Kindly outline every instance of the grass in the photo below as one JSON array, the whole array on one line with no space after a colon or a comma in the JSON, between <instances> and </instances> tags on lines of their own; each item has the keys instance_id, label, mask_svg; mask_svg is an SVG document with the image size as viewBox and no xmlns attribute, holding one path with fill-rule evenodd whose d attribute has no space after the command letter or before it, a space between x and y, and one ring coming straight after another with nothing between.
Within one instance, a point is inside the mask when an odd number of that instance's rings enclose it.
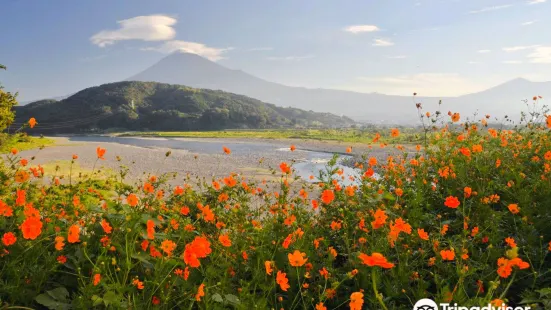
<instances>
[{"instance_id":1,"label":"grass","mask_svg":"<svg viewBox=\"0 0 551 310\"><path fill-rule=\"evenodd\" d=\"M28 136L19 135L15 136L12 136L8 138L0 137L0 153L5 153L9 152L14 148L20 151L34 149L46 146L50 146L55 144L55 141L52 139L41 137L36 137Z\"/></svg>"},{"instance_id":2,"label":"grass","mask_svg":"<svg viewBox=\"0 0 551 310\"><path fill-rule=\"evenodd\" d=\"M346 143L371 143L378 131L374 129L273 129L267 130L236 130L189 132L141 132L123 133L122 136L166 137L203 138L244 138L267 139L290 139L305 140L326 141ZM407 129L399 129L402 131L400 137L391 139L393 143L413 143L421 141L421 133L412 128ZM386 142L390 141L389 129L383 129L380 131L381 137L380 142Z\"/></svg>"}]
</instances>

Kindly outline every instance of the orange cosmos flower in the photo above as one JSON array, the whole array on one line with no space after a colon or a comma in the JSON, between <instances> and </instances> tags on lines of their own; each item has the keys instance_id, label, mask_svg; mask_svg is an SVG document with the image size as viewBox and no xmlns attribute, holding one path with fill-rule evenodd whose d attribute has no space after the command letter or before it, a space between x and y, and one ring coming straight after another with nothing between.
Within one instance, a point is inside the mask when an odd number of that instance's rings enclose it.
<instances>
[{"instance_id":1,"label":"orange cosmos flower","mask_svg":"<svg viewBox=\"0 0 551 310\"><path fill-rule=\"evenodd\" d=\"M271 275L273 271L272 266L272 262L270 261L265 261L265 267L266 273L267 275Z\"/></svg>"},{"instance_id":2,"label":"orange cosmos flower","mask_svg":"<svg viewBox=\"0 0 551 310\"><path fill-rule=\"evenodd\" d=\"M451 116L452 122L458 122L460 119L460 114L458 113L453 113Z\"/></svg>"},{"instance_id":3,"label":"orange cosmos flower","mask_svg":"<svg viewBox=\"0 0 551 310\"><path fill-rule=\"evenodd\" d=\"M139 281L139 279L134 279L132 283L133 285L137 287L137 289L142 290L144 289L144 285L142 281Z\"/></svg>"},{"instance_id":4,"label":"orange cosmos flower","mask_svg":"<svg viewBox=\"0 0 551 310\"><path fill-rule=\"evenodd\" d=\"M21 159L20 162L21 166L26 166L28 163L29 162L25 159Z\"/></svg>"},{"instance_id":5,"label":"orange cosmos flower","mask_svg":"<svg viewBox=\"0 0 551 310\"><path fill-rule=\"evenodd\" d=\"M101 223L100 223L103 229L106 234L110 234L112 232L112 228L108 222L104 219L102 219Z\"/></svg>"},{"instance_id":6,"label":"orange cosmos flower","mask_svg":"<svg viewBox=\"0 0 551 310\"><path fill-rule=\"evenodd\" d=\"M64 241L65 239L65 238L61 236L56 236L55 239L55 249L58 251L64 250L63 249L65 245Z\"/></svg>"},{"instance_id":7,"label":"orange cosmos flower","mask_svg":"<svg viewBox=\"0 0 551 310\"><path fill-rule=\"evenodd\" d=\"M327 310L327 308L325 307L323 302L319 302L317 305L316 303L315 310Z\"/></svg>"},{"instance_id":8,"label":"orange cosmos flower","mask_svg":"<svg viewBox=\"0 0 551 310\"><path fill-rule=\"evenodd\" d=\"M155 223L151 219L149 220L148 220L146 224L147 238L151 240L155 239L154 238L155 230Z\"/></svg>"},{"instance_id":9,"label":"orange cosmos flower","mask_svg":"<svg viewBox=\"0 0 551 310\"><path fill-rule=\"evenodd\" d=\"M391 136L394 137L398 137L400 133L399 129L395 128L391 129Z\"/></svg>"},{"instance_id":10,"label":"orange cosmos flower","mask_svg":"<svg viewBox=\"0 0 551 310\"><path fill-rule=\"evenodd\" d=\"M352 151L352 147L347 147L346 149L346 153L351 153Z\"/></svg>"},{"instance_id":11,"label":"orange cosmos flower","mask_svg":"<svg viewBox=\"0 0 551 310\"><path fill-rule=\"evenodd\" d=\"M291 170L291 168L286 164L288 163L282 162L279 167L280 167L281 172L286 173L284 174L289 174Z\"/></svg>"},{"instance_id":12,"label":"orange cosmos flower","mask_svg":"<svg viewBox=\"0 0 551 310\"><path fill-rule=\"evenodd\" d=\"M231 153L231 150L225 146L223 146L223 152L228 155L232 154Z\"/></svg>"},{"instance_id":13,"label":"orange cosmos flower","mask_svg":"<svg viewBox=\"0 0 551 310\"><path fill-rule=\"evenodd\" d=\"M34 240L41 234L42 230L43 223L41 221L39 217L38 217L32 216L34 217L27 217L20 227L21 230L23 234L23 238L26 239Z\"/></svg>"},{"instance_id":14,"label":"orange cosmos flower","mask_svg":"<svg viewBox=\"0 0 551 310\"><path fill-rule=\"evenodd\" d=\"M372 222L372 227L375 229L377 229L381 227L386 223L386 220L388 217L385 212L386 211L379 209L378 208L374 215L375 221Z\"/></svg>"},{"instance_id":15,"label":"orange cosmos flower","mask_svg":"<svg viewBox=\"0 0 551 310\"><path fill-rule=\"evenodd\" d=\"M455 253L453 249L449 250L442 250L441 249L440 254L443 260L446 260L453 261L455 257Z\"/></svg>"},{"instance_id":16,"label":"orange cosmos flower","mask_svg":"<svg viewBox=\"0 0 551 310\"><path fill-rule=\"evenodd\" d=\"M370 256L366 254L362 253L360 253L358 257L362 262L362 264L372 267L377 266L387 269L393 268L394 264L387 261L387 260L381 253L377 253L375 252Z\"/></svg>"},{"instance_id":17,"label":"orange cosmos flower","mask_svg":"<svg viewBox=\"0 0 551 310\"><path fill-rule=\"evenodd\" d=\"M355 292L350 295L350 300L349 307L350 305L350 310L362 310L362 307L364 302L363 297L364 297L363 293L359 292Z\"/></svg>"},{"instance_id":18,"label":"orange cosmos flower","mask_svg":"<svg viewBox=\"0 0 551 310\"><path fill-rule=\"evenodd\" d=\"M546 124L547 128L551 129L551 115L550 115L546 117Z\"/></svg>"},{"instance_id":19,"label":"orange cosmos flower","mask_svg":"<svg viewBox=\"0 0 551 310\"><path fill-rule=\"evenodd\" d=\"M218 239L221 244L225 247L229 247L233 244L228 236L229 235L220 235Z\"/></svg>"},{"instance_id":20,"label":"orange cosmos flower","mask_svg":"<svg viewBox=\"0 0 551 310\"><path fill-rule=\"evenodd\" d=\"M448 196L445 201L444 204L446 206L453 209L457 208L460 204L460 202L457 197L453 196Z\"/></svg>"},{"instance_id":21,"label":"orange cosmos flower","mask_svg":"<svg viewBox=\"0 0 551 310\"><path fill-rule=\"evenodd\" d=\"M291 266L296 267L300 267L304 265L308 259L309 258L304 258L306 257L306 253L301 253L300 251L296 250L295 250L293 254L289 253L288 256L289 261Z\"/></svg>"},{"instance_id":22,"label":"orange cosmos flower","mask_svg":"<svg viewBox=\"0 0 551 310\"><path fill-rule=\"evenodd\" d=\"M19 183L22 183L26 182L29 178L29 174L26 172L22 170L20 170L16 172L15 177L15 181Z\"/></svg>"},{"instance_id":23,"label":"orange cosmos flower","mask_svg":"<svg viewBox=\"0 0 551 310\"><path fill-rule=\"evenodd\" d=\"M297 148L293 145L290 146L290 151L295 151L296 149Z\"/></svg>"},{"instance_id":24,"label":"orange cosmos flower","mask_svg":"<svg viewBox=\"0 0 551 310\"><path fill-rule=\"evenodd\" d=\"M520 209L519 209L517 204L509 204L508 207L509 211L513 214L518 214L520 211Z\"/></svg>"},{"instance_id":25,"label":"orange cosmos flower","mask_svg":"<svg viewBox=\"0 0 551 310\"><path fill-rule=\"evenodd\" d=\"M106 151L106 149L102 149L102 148L98 146L96 150L97 155L98 159L100 159L105 160L104 155Z\"/></svg>"},{"instance_id":26,"label":"orange cosmos flower","mask_svg":"<svg viewBox=\"0 0 551 310\"><path fill-rule=\"evenodd\" d=\"M28 122L28 123L30 127L30 128L34 128L34 127L37 123L36 119L33 117L31 117Z\"/></svg>"},{"instance_id":27,"label":"orange cosmos flower","mask_svg":"<svg viewBox=\"0 0 551 310\"><path fill-rule=\"evenodd\" d=\"M15 243L17 239L14 233L10 232L8 232L4 234L2 238L2 241L5 246L9 246L15 244Z\"/></svg>"},{"instance_id":28,"label":"orange cosmos flower","mask_svg":"<svg viewBox=\"0 0 551 310\"><path fill-rule=\"evenodd\" d=\"M98 273L99 274L95 274L93 278L93 285L96 286L100 283L101 277L102 276Z\"/></svg>"},{"instance_id":29,"label":"orange cosmos flower","mask_svg":"<svg viewBox=\"0 0 551 310\"><path fill-rule=\"evenodd\" d=\"M278 271L276 277L276 282L279 286L280 285L281 290L286 291L290 288L289 281L287 277L286 278L286 273L282 273L281 271Z\"/></svg>"},{"instance_id":30,"label":"orange cosmos flower","mask_svg":"<svg viewBox=\"0 0 551 310\"><path fill-rule=\"evenodd\" d=\"M472 189L469 187L465 187L464 190L464 196L465 198L469 198L470 197L472 193Z\"/></svg>"},{"instance_id":31,"label":"orange cosmos flower","mask_svg":"<svg viewBox=\"0 0 551 310\"><path fill-rule=\"evenodd\" d=\"M80 232L80 227L77 225L72 225L69 229L67 241L70 243L73 243L80 242L79 236Z\"/></svg>"},{"instance_id":32,"label":"orange cosmos flower","mask_svg":"<svg viewBox=\"0 0 551 310\"><path fill-rule=\"evenodd\" d=\"M328 189L322 192L321 199L325 204L329 204L330 203L334 200L335 196L333 191Z\"/></svg>"},{"instance_id":33,"label":"orange cosmos flower","mask_svg":"<svg viewBox=\"0 0 551 310\"><path fill-rule=\"evenodd\" d=\"M138 197L134 194L132 193L128 195L126 199L128 204L129 205L133 207L137 206L138 202Z\"/></svg>"},{"instance_id":34,"label":"orange cosmos flower","mask_svg":"<svg viewBox=\"0 0 551 310\"><path fill-rule=\"evenodd\" d=\"M505 238L505 242L512 248L516 248L517 246L517 245L514 239L510 237L506 237L508 238Z\"/></svg>"},{"instance_id":35,"label":"orange cosmos flower","mask_svg":"<svg viewBox=\"0 0 551 310\"><path fill-rule=\"evenodd\" d=\"M176 243L170 240L164 240L161 244L161 249L168 255L166 256L171 256L173 251L175 250L177 246Z\"/></svg>"},{"instance_id":36,"label":"orange cosmos flower","mask_svg":"<svg viewBox=\"0 0 551 310\"><path fill-rule=\"evenodd\" d=\"M420 228L416 230L418 231L417 232L420 238L424 240L429 240L429 236L427 232L423 231L425 230Z\"/></svg>"},{"instance_id":37,"label":"orange cosmos flower","mask_svg":"<svg viewBox=\"0 0 551 310\"><path fill-rule=\"evenodd\" d=\"M198 290L195 296L195 298L197 301L201 301L201 297L204 297L205 295L204 289L205 285L205 284L202 283L198 288Z\"/></svg>"},{"instance_id":38,"label":"orange cosmos flower","mask_svg":"<svg viewBox=\"0 0 551 310\"><path fill-rule=\"evenodd\" d=\"M16 204L17 206L21 206L25 205L26 201L26 191L24 190L17 189L16 192Z\"/></svg>"}]
</instances>

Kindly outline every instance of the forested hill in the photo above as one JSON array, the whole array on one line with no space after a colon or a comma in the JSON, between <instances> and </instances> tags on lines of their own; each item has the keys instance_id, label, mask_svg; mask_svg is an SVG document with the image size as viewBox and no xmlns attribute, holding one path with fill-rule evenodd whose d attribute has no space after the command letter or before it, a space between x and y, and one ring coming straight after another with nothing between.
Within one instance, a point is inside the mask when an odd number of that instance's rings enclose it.
<instances>
[{"instance_id":1,"label":"forested hill","mask_svg":"<svg viewBox=\"0 0 551 310\"><path fill-rule=\"evenodd\" d=\"M137 130L142 131L153 130L174 131L236 129L250 128L313 127L317 126L332 127L344 127L354 123L351 119L328 113L319 113L292 108L285 108L262 102L255 99L222 91L191 88L186 86L147 82L125 81L85 89L63 100L42 100L16 108L16 126L34 116L40 124L34 130L51 133L77 133L110 130Z\"/></svg>"}]
</instances>

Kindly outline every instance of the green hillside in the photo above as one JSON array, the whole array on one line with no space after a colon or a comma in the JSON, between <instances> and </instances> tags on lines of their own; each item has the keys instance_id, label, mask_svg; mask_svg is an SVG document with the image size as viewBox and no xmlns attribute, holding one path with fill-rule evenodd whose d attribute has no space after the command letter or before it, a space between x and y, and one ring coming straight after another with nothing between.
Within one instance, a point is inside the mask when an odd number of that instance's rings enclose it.
<instances>
[{"instance_id":1,"label":"green hillside","mask_svg":"<svg viewBox=\"0 0 551 310\"><path fill-rule=\"evenodd\" d=\"M351 119L327 113L318 113L292 108L283 108L251 98L222 91L190 88L185 86L148 82L127 81L107 84L83 90L61 101L51 100L42 100L16 108L16 124L24 122L34 116L41 124L34 129L38 131L56 133L74 133L96 131L146 130L169 131L275 128L310 127L344 127L354 123Z\"/></svg>"}]
</instances>

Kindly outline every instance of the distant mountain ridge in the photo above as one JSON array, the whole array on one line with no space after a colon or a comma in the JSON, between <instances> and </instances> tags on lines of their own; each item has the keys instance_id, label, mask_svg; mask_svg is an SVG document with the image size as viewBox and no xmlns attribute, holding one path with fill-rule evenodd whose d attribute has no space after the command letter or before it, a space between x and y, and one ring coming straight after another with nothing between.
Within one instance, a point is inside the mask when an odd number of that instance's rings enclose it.
<instances>
[{"instance_id":1,"label":"distant mountain ridge","mask_svg":"<svg viewBox=\"0 0 551 310\"><path fill-rule=\"evenodd\" d=\"M355 123L352 119L328 113L316 113L293 108L284 108L244 96L218 90L200 89L179 85L175 85L152 82L125 81L88 88L60 101L49 99L37 101L24 106L16 107L16 123L22 123L34 116L42 126L36 126L36 131L67 133L89 132L91 130L163 130L170 131L275 128L289 128L307 126L346 127Z\"/></svg>"},{"instance_id":2,"label":"distant mountain ridge","mask_svg":"<svg viewBox=\"0 0 551 310\"><path fill-rule=\"evenodd\" d=\"M349 91L328 89L311 89L299 87L293 87L267 81L256 77L242 71L229 69L195 54L176 52L162 59L154 65L131 77L126 80L147 81L185 85L195 87L217 89L244 95L281 106L290 106L302 109L346 115L355 119L373 122L400 123L410 123L418 121L414 103L421 102L428 109L436 109L440 100L444 103L440 108L442 112L453 111L468 115L476 112L498 116L519 114L523 107L521 100L536 95L547 97L551 96L551 82L533 82L523 79L516 79L481 92L457 97L417 97L413 103L412 97L388 95L373 93L361 93Z\"/></svg>"}]
</instances>

